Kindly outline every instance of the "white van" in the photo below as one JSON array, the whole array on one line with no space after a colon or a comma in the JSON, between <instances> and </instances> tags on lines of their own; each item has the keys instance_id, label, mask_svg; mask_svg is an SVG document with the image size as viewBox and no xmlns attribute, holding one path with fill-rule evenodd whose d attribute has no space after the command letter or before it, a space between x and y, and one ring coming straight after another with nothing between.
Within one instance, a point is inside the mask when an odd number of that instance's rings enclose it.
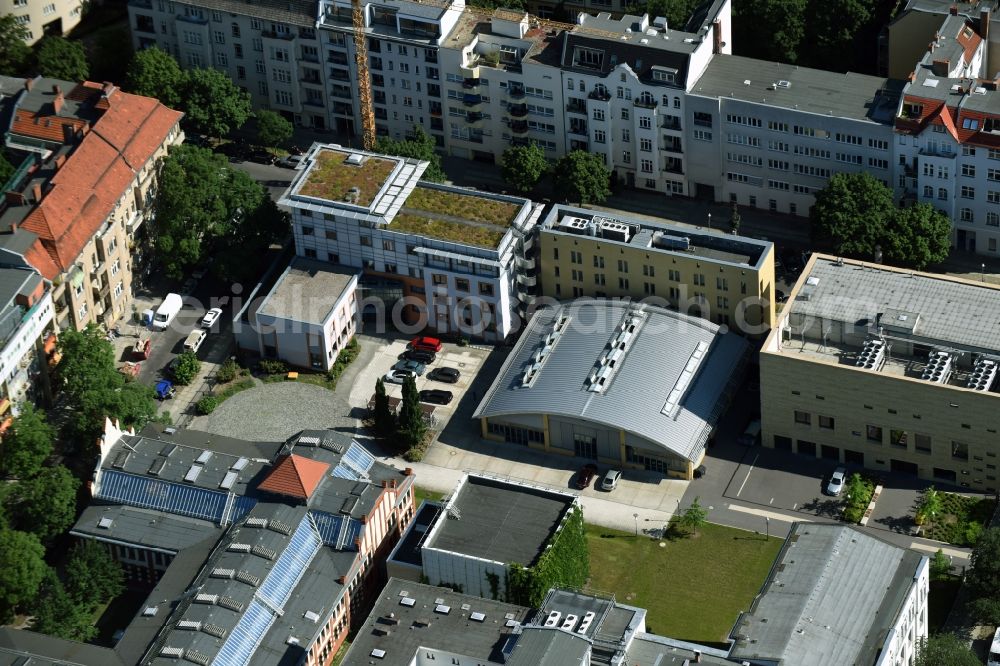
<instances>
[{"instance_id":1,"label":"white van","mask_svg":"<svg viewBox=\"0 0 1000 666\"><path fill-rule=\"evenodd\" d=\"M203 329L199 328L190 332L185 341L183 347L185 351L190 351L196 353L207 337L207 332Z\"/></svg>"},{"instance_id":2,"label":"white van","mask_svg":"<svg viewBox=\"0 0 1000 666\"><path fill-rule=\"evenodd\" d=\"M1000 666L1000 628L998 628L995 633L993 639L990 649L987 661L987 666Z\"/></svg>"},{"instance_id":3,"label":"white van","mask_svg":"<svg viewBox=\"0 0 1000 666\"><path fill-rule=\"evenodd\" d=\"M156 311L153 317L152 326L154 330L165 330L170 324L182 308L182 299L180 295L175 293L169 293Z\"/></svg>"}]
</instances>

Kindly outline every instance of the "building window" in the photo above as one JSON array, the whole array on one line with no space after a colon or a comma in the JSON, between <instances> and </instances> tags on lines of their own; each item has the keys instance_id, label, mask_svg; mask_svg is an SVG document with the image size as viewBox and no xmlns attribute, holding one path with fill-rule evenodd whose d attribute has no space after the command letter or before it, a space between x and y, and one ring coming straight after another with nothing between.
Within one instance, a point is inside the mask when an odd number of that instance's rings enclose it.
<instances>
[{"instance_id":1,"label":"building window","mask_svg":"<svg viewBox=\"0 0 1000 666\"><path fill-rule=\"evenodd\" d=\"M921 434L915 434L915 451L922 453L931 453L931 439L929 436Z\"/></svg>"},{"instance_id":2,"label":"building window","mask_svg":"<svg viewBox=\"0 0 1000 666\"><path fill-rule=\"evenodd\" d=\"M317 258L317 251L312 248L306 248L303 252L304 256L308 258Z\"/></svg>"},{"instance_id":3,"label":"building window","mask_svg":"<svg viewBox=\"0 0 1000 666\"><path fill-rule=\"evenodd\" d=\"M442 274L432 274L432 281L433 285L438 286L446 286L448 282L447 276Z\"/></svg>"},{"instance_id":4,"label":"building window","mask_svg":"<svg viewBox=\"0 0 1000 666\"><path fill-rule=\"evenodd\" d=\"M382 240L382 249L386 251L390 251L391 252L395 250L394 242L390 240Z\"/></svg>"},{"instance_id":5,"label":"building window","mask_svg":"<svg viewBox=\"0 0 1000 666\"><path fill-rule=\"evenodd\" d=\"M975 188L970 186L963 185L961 188L960 194L962 198L971 199L975 199Z\"/></svg>"},{"instance_id":6,"label":"building window","mask_svg":"<svg viewBox=\"0 0 1000 666\"><path fill-rule=\"evenodd\" d=\"M455 285L456 291L461 292L469 292L470 288L470 284L468 279L462 278L456 278Z\"/></svg>"},{"instance_id":7,"label":"building window","mask_svg":"<svg viewBox=\"0 0 1000 666\"><path fill-rule=\"evenodd\" d=\"M818 424L820 428L827 429L834 429L835 425L835 421L833 417L826 416L820 415L818 418Z\"/></svg>"},{"instance_id":8,"label":"building window","mask_svg":"<svg viewBox=\"0 0 1000 666\"><path fill-rule=\"evenodd\" d=\"M960 460L968 460L969 456L968 447L966 443L956 441L952 441L952 458Z\"/></svg>"},{"instance_id":9,"label":"building window","mask_svg":"<svg viewBox=\"0 0 1000 666\"><path fill-rule=\"evenodd\" d=\"M494 288L492 284L488 283L479 283L479 294L484 296L488 296L492 297L494 294Z\"/></svg>"},{"instance_id":10,"label":"building window","mask_svg":"<svg viewBox=\"0 0 1000 666\"><path fill-rule=\"evenodd\" d=\"M571 263L576 264L582 264L582 253L577 251L571 251Z\"/></svg>"},{"instance_id":11,"label":"building window","mask_svg":"<svg viewBox=\"0 0 1000 666\"><path fill-rule=\"evenodd\" d=\"M905 431L896 429L892 429L890 432L890 444L895 447L900 448L907 448L907 435Z\"/></svg>"},{"instance_id":12,"label":"building window","mask_svg":"<svg viewBox=\"0 0 1000 666\"><path fill-rule=\"evenodd\" d=\"M873 425L867 425L866 427L867 441L875 443L882 444L883 438L883 431L881 427Z\"/></svg>"},{"instance_id":13,"label":"building window","mask_svg":"<svg viewBox=\"0 0 1000 666\"><path fill-rule=\"evenodd\" d=\"M794 415L795 423L806 425L811 425L811 413L795 410Z\"/></svg>"},{"instance_id":14,"label":"building window","mask_svg":"<svg viewBox=\"0 0 1000 666\"><path fill-rule=\"evenodd\" d=\"M996 211L988 211L986 214L986 225L989 226L996 227L1000 226L1000 214Z\"/></svg>"}]
</instances>

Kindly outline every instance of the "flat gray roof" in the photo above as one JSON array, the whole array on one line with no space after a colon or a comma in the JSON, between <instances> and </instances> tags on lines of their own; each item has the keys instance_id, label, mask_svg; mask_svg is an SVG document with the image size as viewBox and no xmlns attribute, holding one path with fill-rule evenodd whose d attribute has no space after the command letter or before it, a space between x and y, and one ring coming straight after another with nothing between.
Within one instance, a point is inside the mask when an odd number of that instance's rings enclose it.
<instances>
[{"instance_id":1,"label":"flat gray roof","mask_svg":"<svg viewBox=\"0 0 1000 666\"><path fill-rule=\"evenodd\" d=\"M749 612L743 614L733 631L735 642L729 658L762 660L799 666L825 666L831 664L873 664L921 568L927 559L912 551L887 543L853 527L830 524L795 523L760 594Z\"/></svg>"},{"instance_id":2,"label":"flat gray roof","mask_svg":"<svg viewBox=\"0 0 1000 666\"><path fill-rule=\"evenodd\" d=\"M913 313L919 316L910 336L914 341L950 345L969 351L995 353L1000 352L1000 288L987 284L940 275L914 272L845 259L841 261L826 255L814 255L813 264L801 275L795 299L788 306L792 315L848 323L856 326L873 325L880 314L882 323L888 321L884 314L894 311Z\"/></svg>"},{"instance_id":3,"label":"flat gray roof","mask_svg":"<svg viewBox=\"0 0 1000 666\"><path fill-rule=\"evenodd\" d=\"M475 418L523 414L547 414L588 421L634 434L666 452L688 460L695 460L719 416L726 390L740 370L748 348L746 340L708 321L649 305L634 305L616 300L578 299L558 307L537 311L474 414ZM634 333L628 333L625 352L611 361L630 321L637 320ZM600 392L592 391L594 374L609 373ZM536 367L532 382L525 384L524 377ZM541 363L537 359L542 349L547 350ZM553 332L563 322L562 333ZM543 344L554 338L554 345Z\"/></svg>"},{"instance_id":4,"label":"flat gray roof","mask_svg":"<svg viewBox=\"0 0 1000 666\"><path fill-rule=\"evenodd\" d=\"M339 267L329 263L300 257L295 257L264 300L258 311L258 315L267 315L283 319L318 325L322 325L330 316L337 301L343 296L345 291L358 275L357 271Z\"/></svg>"},{"instance_id":5,"label":"flat gray roof","mask_svg":"<svg viewBox=\"0 0 1000 666\"><path fill-rule=\"evenodd\" d=\"M175 552L193 546L205 539L207 535L216 530L220 536L223 530L207 520L166 513L162 511L116 504L106 505L93 503L84 510L70 532L99 540L120 541Z\"/></svg>"},{"instance_id":6,"label":"flat gray roof","mask_svg":"<svg viewBox=\"0 0 1000 666\"><path fill-rule=\"evenodd\" d=\"M375 605L358 631L342 664L368 664L373 650L382 650L385 654L376 661L381 666L411 666L419 648L445 651L486 662L503 663L501 650L517 626L524 622L531 611L524 607L457 593L449 589L391 578L377 598ZM470 617L475 612L485 614L483 621L472 621ZM448 606L448 613L436 612L437 606ZM404 598L413 599L412 605L401 603Z\"/></svg>"},{"instance_id":7,"label":"flat gray roof","mask_svg":"<svg viewBox=\"0 0 1000 666\"><path fill-rule=\"evenodd\" d=\"M460 484L458 491L439 518L424 546L503 563L515 562L530 567L542 552L566 513L576 502L575 496L518 484L475 476L466 476Z\"/></svg>"},{"instance_id":8,"label":"flat gray roof","mask_svg":"<svg viewBox=\"0 0 1000 666\"><path fill-rule=\"evenodd\" d=\"M890 85L890 79L853 73L843 74L733 55L714 55L700 78L694 85L690 93L713 98L726 98L836 117L890 124L895 116L898 103L898 93L879 93ZM788 81L791 87L769 89L778 81Z\"/></svg>"},{"instance_id":9,"label":"flat gray roof","mask_svg":"<svg viewBox=\"0 0 1000 666\"><path fill-rule=\"evenodd\" d=\"M524 628L507 662L508 666L577 666L588 663L587 657L591 647L590 641L576 634L551 628L533 626Z\"/></svg>"},{"instance_id":10,"label":"flat gray roof","mask_svg":"<svg viewBox=\"0 0 1000 666\"><path fill-rule=\"evenodd\" d=\"M659 664L680 665L688 662L694 663L695 652L701 653L700 663L709 666L733 666L734 662L727 659L728 651L720 650L646 633L639 633L631 643L627 652L628 656L628 663L641 664Z\"/></svg>"}]
</instances>

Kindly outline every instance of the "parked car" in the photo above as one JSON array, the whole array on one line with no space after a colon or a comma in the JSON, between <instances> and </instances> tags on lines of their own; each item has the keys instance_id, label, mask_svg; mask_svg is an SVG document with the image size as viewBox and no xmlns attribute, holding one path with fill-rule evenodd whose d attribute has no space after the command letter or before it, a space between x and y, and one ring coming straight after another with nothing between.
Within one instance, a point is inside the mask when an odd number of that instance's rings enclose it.
<instances>
[{"instance_id":1,"label":"parked car","mask_svg":"<svg viewBox=\"0 0 1000 666\"><path fill-rule=\"evenodd\" d=\"M422 376L425 370L425 366L423 364L413 360L404 360L397 363L393 366L393 370L404 370L412 372L416 376Z\"/></svg>"},{"instance_id":2,"label":"parked car","mask_svg":"<svg viewBox=\"0 0 1000 666\"><path fill-rule=\"evenodd\" d=\"M436 355L434 352L421 349L409 349L404 352L403 358L419 362L428 365L432 363L436 360Z\"/></svg>"},{"instance_id":3,"label":"parked car","mask_svg":"<svg viewBox=\"0 0 1000 666\"><path fill-rule=\"evenodd\" d=\"M832 475L825 489L826 494L834 497L839 496L843 489L845 483L847 471L844 467L838 467Z\"/></svg>"},{"instance_id":4,"label":"parked car","mask_svg":"<svg viewBox=\"0 0 1000 666\"><path fill-rule=\"evenodd\" d=\"M207 336L207 332L201 328L191 331L185 340L183 347L184 350L196 353L203 343Z\"/></svg>"},{"instance_id":5,"label":"parked car","mask_svg":"<svg viewBox=\"0 0 1000 666\"><path fill-rule=\"evenodd\" d=\"M420 401L434 404L445 405L449 404L453 399L453 393L449 391L437 389L432 389L428 390L421 390L419 393L419 397Z\"/></svg>"},{"instance_id":6,"label":"parked car","mask_svg":"<svg viewBox=\"0 0 1000 666\"><path fill-rule=\"evenodd\" d=\"M460 377L460 372L458 369L447 367L441 367L433 369L428 375L428 378L435 381L452 384L457 383Z\"/></svg>"},{"instance_id":7,"label":"parked car","mask_svg":"<svg viewBox=\"0 0 1000 666\"><path fill-rule=\"evenodd\" d=\"M155 392L157 399L164 400L172 398L175 393L175 389L170 381L165 379L158 382L155 387Z\"/></svg>"},{"instance_id":8,"label":"parked car","mask_svg":"<svg viewBox=\"0 0 1000 666\"><path fill-rule=\"evenodd\" d=\"M392 370L383 377L384 382L399 384L403 384L407 378L416 378L416 374L409 370Z\"/></svg>"},{"instance_id":9,"label":"parked car","mask_svg":"<svg viewBox=\"0 0 1000 666\"><path fill-rule=\"evenodd\" d=\"M440 352L442 348L442 344L440 340L436 338L426 336L422 336L413 339L410 344L410 348L413 350L422 350L434 352Z\"/></svg>"},{"instance_id":10,"label":"parked car","mask_svg":"<svg viewBox=\"0 0 1000 666\"><path fill-rule=\"evenodd\" d=\"M578 489L584 489L590 486L590 485L597 473L598 469L596 465L591 463L588 463L582 467L578 474L576 485Z\"/></svg>"},{"instance_id":11,"label":"parked car","mask_svg":"<svg viewBox=\"0 0 1000 666\"><path fill-rule=\"evenodd\" d=\"M273 164L276 158L272 153L264 149L254 149L248 156L249 161L262 164Z\"/></svg>"},{"instance_id":12,"label":"parked car","mask_svg":"<svg viewBox=\"0 0 1000 666\"><path fill-rule=\"evenodd\" d=\"M277 165L284 168L293 169L297 168L303 161L303 155L289 155L277 161Z\"/></svg>"},{"instance_id":13,"label":"parked car","mask_svg":"<svg viewBox=\"0 0 1000 666\"><path fill-rule=\"evenodd\" d=\"M222 313L221 308L210 308L202 319L200 324L203 329L211 329L215 324L221 315Z\"/></svg>"},{"instance_id":14,"label":"parked car","mask_svg":"<svg viewBox=\"0 0 1000 666\"><path fill-rule=\"evenodd\" d=\"M737 442L744 446L754 446L761 443L761 422L759 418L750 421L745 428L742 434L738 437Z\"/></svg>"},{"instance_id":15,"label":"parked car","mask_svg":"<svg viewBox=\"0 0 1000 666\"><path fill-rule=\"evenodd\" d=\"M693 475L696 479L704 477L707 473L707 469L705 465L700 465L694 470Z\"/></svg>"},{"instance_id":16,"label":"parked car","mask_svg":"<svg viewBox=\"0 0 1000 666\"><path fill-rule=\"evenodd\" d=\"M610 491L615 489L621 477L621 471L613 469L607 472L603 478L601 484L601 488L606 491Z\"/></svg>"}]
</instances>

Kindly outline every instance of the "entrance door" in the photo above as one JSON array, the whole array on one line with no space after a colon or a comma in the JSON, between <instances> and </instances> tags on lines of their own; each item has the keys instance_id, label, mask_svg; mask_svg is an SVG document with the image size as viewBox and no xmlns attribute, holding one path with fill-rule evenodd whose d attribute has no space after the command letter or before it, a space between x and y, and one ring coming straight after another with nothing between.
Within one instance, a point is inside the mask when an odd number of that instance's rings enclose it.
<instances>
[{"instance_id":1,"label":"entrance door","mask_svg":"<svg viewBox=\"0 0 1000 666\"><path fill-rule=\"evenodd\" d=\"M839 462L840 458L840 453L838 448L833 446L825 445L821 445L821 456L823 459L837 461Z\"/></svg>"},{"instance_id":2,"label":"entrance door","mask_svg":"<svg viewBox=\"0 0 1000 666\"><path fill-rule=\"evenodd\" d=\"M597 459L597 454L596 439L585 435L576 434L574 437L574 448L576 456L593 459Z\"/></svg>"},{"instance_id":3,"label":"entrance door","mask_svg":"<svg viewBox=\"0 0 1000 666\"><path fill-rule=\"evenodd\" d=\"M844 449L844 462L853 465L864 466L864 456L863 452L853 451Z\"/></svg>"},{"instance_id":4,"label":"entrance door","mask_svg":"<svg viewBox=\"0 0 1000 666\"><path fill-rule=\"evenodd\" d=\"M890 459L890 468L892 472L898 472L910 474L916 476L918 473L918 465L915 463L893 459Z\"/></svg>"},{"instance_id":5,"label":"entrance door","mask_svg":"<svg viewBox=\"0 0 1000 666\"><path fill-rule=\"evenodd\" d=\"M816 445L814 442L803 440L798 440L797 445L798 453L800 454L807 455L812 457L816 457Z\"/></svg>"}]
</instances>

